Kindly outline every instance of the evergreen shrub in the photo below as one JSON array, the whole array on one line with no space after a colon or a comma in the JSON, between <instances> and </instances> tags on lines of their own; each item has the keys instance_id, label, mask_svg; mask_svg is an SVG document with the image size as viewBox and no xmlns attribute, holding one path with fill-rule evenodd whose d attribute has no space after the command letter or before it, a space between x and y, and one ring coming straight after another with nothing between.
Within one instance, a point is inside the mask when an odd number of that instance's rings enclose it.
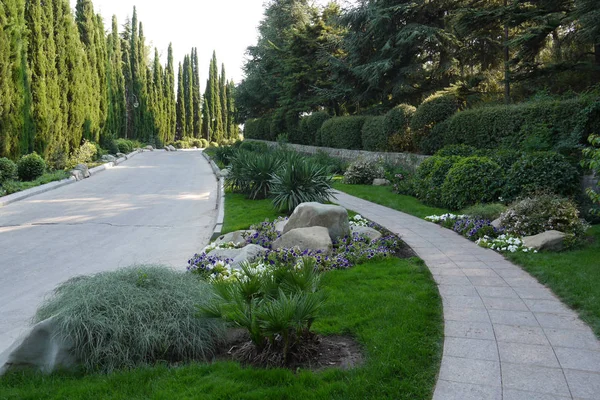
<instances>
[{"instance_id":1,"label":"evergreen shrub","mask_svg":"<svg viewBox=\"0 0 600 400\"><path fill-rule=\"evenodd\" d=\"M17 165L11 160L2 156L0 159L0 184L8 180L11 180L15 178L17 174Z\"/></svg>"},{"instance_id":2,"label":"evergreen shrub","mask_svg":"<svg viewBox=\"0 0 600 400\"><path fill-rule=\"evenodd\" d=\"M444 92L442 93L437 93L427 98L416 110L411 120L410 128L418 148L422 153L428 154L432 154L440 147L440 140L438 137L438 132L432 132L433 128L449 118L459 110L461 103L455 95Z\"/></svg>"},{"instance_id":3,"label":"evergreen shrub","mask_svg":"<svg viewBox=\"0 0 600 400\"><path fill-rule=\"evenodd\" d=\"M435 153L436 156L446 157L451 156L469 157L475 155L477 149L472 146L461 144L454 145L449 145L442 148Z\"/></svg>"},{"instance_id":4,"label":"evergreen shrub","mask_svg":"<svg viewBox=\"0 0 600 400\"><path fill-rule=\"evenodd\" d=\"M82 145L71 154L66 163L65 168L69 170L72 169L79 164L87 164L95 160L95 158L98 153L98 149L96 145L91 142L85 141Z\"/></svg>"},{"instance_id":5,"label":"evergreen shrub","mask_svg":"<svg viewBox=\"0 0 600 400\"><path fill-rule=\"evenodd\" d=\"M320 131L322 145L326 147L360 150L362 146L362 128L366 118L361 116L347 116L343 117L337 117L326 120L323 124Z\"/></svg>"},{"instance_id":6,"label":"evergreen shrub","mask_svg":"<svg viewBox=\"0 0 600 400\"><path fill-rule=\"evenodd\" d=\"M461 214L467 215L473 218L477 218L492 221L500 217L500 216L507 208L504 204L500 203L493 203L483 204L479 203L468 207L462 210Z\"/></svg>"},{"instance_id":7,"label":"evergreen shrub","mask_svg":"<svg viewBox=\"0 0 600 400\"><path fill-rule=\"evenodd\" d=\"M127 154L131 153L134 149L134 144L132 141L125 139L120 138L116 140L116 144L118 148L118 151L122 153Z\"/></svg>"},{"instance_id":8,"label":"evergreen shrub","mask_svg":"<svg viewBox=\"0 0 600 400\"><path fill-rule=\"evenodd\" d=\"M198 147L203 148L208 148L209 146L209 141L203 138L201 139L200 140L200 146Z\"/></svg>"},{"instance_id":9,"label":"evergreen shrub","mask_svg":"<svg viewBox=\"0 0 600 400\"><path fill-rule=\"evenodd\" d=\"M209 147L215 147L215 148L219 147L219 143L217 142L210 142L209 145Z\"/></svg>"},{"instance_id":10,"label":"evergreen shrub","mask_svg":"<svg viewBox=\"0 0 600 400\"><path fill-rule=\"evenodd\" d=\"M244 127L244 137L247 139L272 140L275 138L271 136L270 127L270 117L262 117L260 118L250 119L245 122Z\"/></svg>"},{"instance_id":11,"label":"evergreen shrub","mask_svg":"<svg viewBox=\"0 0 600 400\"><path fill-rule=\"evenodd\" d=\"M17 163L17 172L18 176L21 181L32 181L38 178L44 174L45 169L46 165L45 162L41 156L34 152L30 154L22 156Z\"/></svg>"},{"instance_id":12,"label":"evergreen shrub","mask_svg":"<svg viewBox=\"0 0 600 400\"><path fill-rule=\"evenodd\" d=\"M456 210L479 203L486 203L495 201L500 197L504 184L504 175L500 166L489 158L476 157L466 157L455 163L448 172L441 189L443 205L451 209Z\"/></svg>"},{"instance_id":13,"label":"evergreen shrub","mask_svg":"<svg viewBox=\"0 0 600 400\"><path fill-rule=\"evenodd\" d=\"M387 145L389 145L391 151L402 152L411 152L415 150L413 137L410 128L410 122L416 110L416 107L406 104L400 104L386 113L384 117L384 129L387 140Z\"/></svg>"},{"instance_id":14,"label":"evergreen shrub","mask_svg":"<svg viewBox=\"0 0 600 400\"><path fill-rule=\"evenodd\" d=\"M377 161L360 158L350 164L344 174L343 179L344 183L351 184L362 184L371 185L374 179L384 178L385 174L385 170Z\"/></svg>"},{"instance_id":15,"label":"evergreen shrub","mask_svg":"<svg viewBox=\"0 0 600 400\"><path fill-rule=\"evenodd\" d=\"M462 158L457 156L447 157L433 156L424 160L417 169L414 184L415 196L427 204L441 206L443 205L441 188L446 178L448 171Z\"/></svg>"},{"instance_id":16,"label":"evergreen shrub","mask_svg":"<svg viewBox=\"0 0 600 400\"><path fill-rule=\"evenodd\" d=\"M197 306L208 305L210 298L207 284L184 273L160 266L136 266L109 272L103 272L92 276L76 277L63 283L55 289L53 296L46 301L36 313L35 322L55 316L58 328L58 335L73 342L75 354L87 371L110 371L164 361L171 363L184 361L207 360L214 354L215 346L224 333L223 324L213 319L199 318Z\"/></svg>"},{"instance_id":17,"label":"evergreen shrub","mask_svg":"<svg viewBox=\"0 0 600 400\"><path fill-rule=\"evenodd\" d=\"M299 138L298 143L308 145L319 146L320 144L317 139L318 137L318 132L320 131L321 127L325 121L332 117L326 112L322 111L318 111L311 114L300 119Z\"/></svg>"},{"instance_id":18,"label":"evergreen shrub","mask_svg":"<svg viewBox=\"0 0 600 400\"><path fill-rule=\"evenodd\" d=\"M558 153L550 152L536 152L529 154L524 154L511 167L507 175L507 185L505 195L509 198L514 198L518 196L536 192L541 190L548 191L560 195L570 196L574 195L579 191L580 183L580 177L576 168L568 162L566 158Z\"/></svg>"},{"instance_id":19,"label":"evergreen shrub","mask_svg":"<svg viewBox=\"0 0 600 400\"><path fill-rule=\"evenodd\" d=\"M500 165L506 175L513 165L516 162L523 156L524 152L514 149L500 148L498 149L478 149L474 155L480 156L487 157L491 159Z\"/></svg>"},{"instance_id":20,"label":"evergreen shrub","mask_svg":"<svg viewBox=\"0 0 600 400\"><path fill-rule=\"evenodd\" d=\"M376 117L371 117L366 119L362 129L362 149L369 151L385 151L388 147L388 138L385 131L384 121L385 117L381 116Z\"/></svg>"}]
</instances>

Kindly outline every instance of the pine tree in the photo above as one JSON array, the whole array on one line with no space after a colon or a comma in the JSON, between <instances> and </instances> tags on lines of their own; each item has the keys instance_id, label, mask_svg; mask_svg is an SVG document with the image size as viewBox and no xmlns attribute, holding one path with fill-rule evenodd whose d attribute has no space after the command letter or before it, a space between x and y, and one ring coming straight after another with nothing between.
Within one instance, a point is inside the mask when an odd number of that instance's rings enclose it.
<instances>
[{"instance_id":1,"label":"pine tree","mask_svg":"<svg viewBox=\"0 0 600 400\"><path fill-rule=\"evenodd\" d=\"M175 140L176 124L176 110L175 87L174 65L172 44L169 43L167 64L165 72L164 94L166 101L166 116L167 122L166 127L167 131L166 136L166 142L170 142Z\"/></svg>"},{"instance_id":2,"label":"pine tree","mask_svg":"<svg viewBox=\"0 0 600 400\"><path fill-rule=\"evenodd\" d=\"M185 103L184 101L185 109L185 119L184 136L193 136L193 126L194 118L193 107L192 84L192 68L189 54L184 57L183 68L184 91Z\"/></svg>"},{"instance_id":3,"label":"pine tree","mask_svg":"<svg viewBox=\"0 0 600 400\"><path fill-rule=\"evenodd\" d=\"M192 54L191 58L192 66L192 89L193 111L193 136L198 138L201 137L201 122L202 118L200 90L199 71L197 48L192 48Z\"/></svg>"},{"instance_id":4,"label":"pine tree","mask_svg":"<svg viewBox=\"0 0 600 400\"><path fill-rule=\"evenodd\" d=\"M227 83L225 70L225 66L226 65L222 64L221 73L219 79L219 89L221 110L222 122L223 138L229 139L231 135L228 129L229 128L228 113L227 87Z\"/></svg>"},{"instance_id":5,"label":"pine tree","mask_svg":"<svg viewBox=\"0 0 600 400\"><path fill-rule=\"evenodd\" d=\"M186 120L185 93L184 86L183 67L180 61L178 71L178 88L177 92L176 115L176 138L181 139L185 134Z\"/></svg>"}]
</instances>

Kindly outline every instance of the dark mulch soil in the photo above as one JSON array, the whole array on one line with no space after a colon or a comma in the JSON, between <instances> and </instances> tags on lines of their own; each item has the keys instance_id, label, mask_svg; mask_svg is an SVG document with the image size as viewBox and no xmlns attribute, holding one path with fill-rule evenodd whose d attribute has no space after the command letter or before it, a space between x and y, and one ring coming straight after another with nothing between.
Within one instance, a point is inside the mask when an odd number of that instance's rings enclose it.
<instances>
[{"instance_id":1,"label":"dark mulch soil","mask_svg":"<svg viewBox=\"0 0 600 400\"><path fill-rule=\"evenodd\" d=\"M282 367L294 370L299 368L317 371L327 368L335 368L350 369L362 364L363 358L361 347L354 339L348 336L326 336L312 335L302 346L291 351L290 359L285 362L279 357L280 352L269 348L259 353L254 345L249 339L247 332L242 329L230 329L225 343L221 345L216 356L216 360L223 361L237 361L245 365L250 365L256 367Z\"/></svg>"}]
</instances>

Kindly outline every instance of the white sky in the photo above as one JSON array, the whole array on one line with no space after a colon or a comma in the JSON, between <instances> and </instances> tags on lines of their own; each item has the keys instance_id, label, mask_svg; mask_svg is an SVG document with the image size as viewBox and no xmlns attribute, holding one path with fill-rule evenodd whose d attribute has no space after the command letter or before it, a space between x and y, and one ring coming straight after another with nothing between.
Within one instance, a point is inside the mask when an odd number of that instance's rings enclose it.
<instances>
[{"instance_id":1,"label":"white sky","mask_svg":"<svg viewBox=\"0 0 600 400\"><path fill-rule=\"evenodd\" d=\"M154 54L154 46L158 49L163 64L165 64L169 42L173 43L175 70L177 75L177 64L183 61L184 55L190 53L192 47L198 47L201 89L202 93L208 77L208 69L213 50L216 50L220 71L221 63L225 63L227 78L239 83L243 76L242 69L245 51L248 46L256 43L257 35L257 27L263 15L263 0L170 0L166 1L146 0L93 0L94 10L103 16L106 31L110 31L112 15L116 14L120 30L127 17L131 17L134 5L137 9L138 20L142 22L147 45L152 45L151 58ZM314 0L318 4L326 4L328 0ZM75 8L76 0L70 0L71 6Z\"/></svg>"}]
</instances>

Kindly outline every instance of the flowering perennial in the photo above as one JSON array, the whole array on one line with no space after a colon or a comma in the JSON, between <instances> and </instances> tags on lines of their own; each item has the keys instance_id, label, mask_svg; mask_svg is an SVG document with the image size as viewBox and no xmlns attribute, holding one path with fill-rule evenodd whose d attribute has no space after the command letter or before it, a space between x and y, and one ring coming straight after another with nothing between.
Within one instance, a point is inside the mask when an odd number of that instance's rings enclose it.
<instances>
[{"instance_id":1,"label":"flowering perennial","mask_svg":"<svg viewBox=\"0 0 600 400\"><path fill-rule=\"evenodd\" d=\"M488 236L485 236L477 240L476 242L479 246L492 249L501 252L512 252L512 253L520 251L525 252L532 252L537 253L537 250L534 250L523 245L523 241L518 237L502 234L496 238L492 238Z\"/></svg>"}]
</instances>

